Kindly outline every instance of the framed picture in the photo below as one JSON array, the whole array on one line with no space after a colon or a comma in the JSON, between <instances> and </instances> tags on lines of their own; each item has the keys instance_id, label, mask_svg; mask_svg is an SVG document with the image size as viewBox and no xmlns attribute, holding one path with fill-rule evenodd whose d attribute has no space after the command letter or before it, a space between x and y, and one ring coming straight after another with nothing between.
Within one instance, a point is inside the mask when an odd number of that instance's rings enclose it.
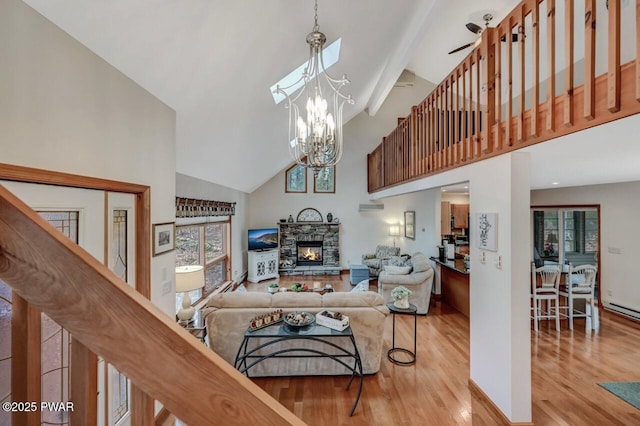
<instances>
[{"instance_id":1,"label":"framed picture","mask_svg":"<svg viewBox=\"0 0 640 426\"><path fill-rule=\"evenodd\" d=\"M498 251L497 242L497 227L498 213L476 213L477 223L477 248L490 251Z\"/></svg>"},{"instance_id":2,"label":"framed picture","mask_svg":"<svg viewBox=\"0 0 640 426\"><path fill-rule=\"evenodd\" d=\"M333 167L328 167L321 170L320 171L317 176L314 176L314 193L335 193L335 166L331 166Z\"/></svg>"},{"instance_id":3,"label":"framed picture","mask_svg":"<svg viewBox=\"0 0 640 426\"><path fill-rule=\"evenodd\" d=\"M297 164L295 164L285 171L285 193L307 193L307 172L306 168Z\"/></svg>"},{"instance_id":4,"label":"framed picture","mask_svg":"<svg viewBox=\"0 0 640 426\"><path fill-rule=\"evenodd\" d=\"M153 238L153 256L154 256L171 251L175 249L175 222L169 222L167 223L153 224L152 228Z\"/></svg>"},{"instance_id":5,"label":"framed picture","mask_svg":"<svg viewBox=\"0 0 640 426\"><path fill-rule=\"evenodd\" d=\"M415 211L404 211L404 235L406 238L415 239Z\"/></svg>"}]
</instances>

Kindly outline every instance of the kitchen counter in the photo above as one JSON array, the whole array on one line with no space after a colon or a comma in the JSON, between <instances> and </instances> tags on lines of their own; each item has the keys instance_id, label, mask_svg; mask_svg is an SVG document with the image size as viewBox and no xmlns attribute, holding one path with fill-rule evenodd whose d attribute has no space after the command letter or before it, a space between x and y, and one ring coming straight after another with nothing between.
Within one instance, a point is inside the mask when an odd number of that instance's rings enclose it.
<instances>
[{"instance_id":1,"label":"kitchen counter","mask_svg":"<svg viewBox=\"0 0 640 426\"><path fill-rule=\"evenodd\" d=\"M470 271L465 268L463 259L448 260L443 262L434 257L429 258L436 263L438 273L440 281L442 300L447 304L462 313L469 318L470 307L469 286L469 275Z\"/></svg>"},{"instance_id":2,"label":"kitchen counter","mask_svg":"<svg viewBox=\"0 0 640 426\"><path fill-rule=\"evenodd\" d=\"M463 259L459 259L442 261L435 257L430 257L430 261L431 260L441 265L463 274L469 274L469 270L465 268Z\"/></svg>"}]
</instances>

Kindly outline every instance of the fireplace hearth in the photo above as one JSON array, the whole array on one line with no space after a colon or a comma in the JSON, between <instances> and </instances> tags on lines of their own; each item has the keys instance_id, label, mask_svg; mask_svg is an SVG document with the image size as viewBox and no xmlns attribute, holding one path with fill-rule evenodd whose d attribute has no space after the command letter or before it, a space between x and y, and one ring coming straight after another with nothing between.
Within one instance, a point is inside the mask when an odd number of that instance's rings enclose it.
<instances>
[{"instance_id":1,"label":"fireplace hearth","mask_svg":"<svg viewBox=\"0 0 640 426\"><path fill-rule=\"evenodd\" d=\"M323 241L298 241L296 245L297 247L297 265L304 266L323 266Z\"/></svg>"}]
</instances>

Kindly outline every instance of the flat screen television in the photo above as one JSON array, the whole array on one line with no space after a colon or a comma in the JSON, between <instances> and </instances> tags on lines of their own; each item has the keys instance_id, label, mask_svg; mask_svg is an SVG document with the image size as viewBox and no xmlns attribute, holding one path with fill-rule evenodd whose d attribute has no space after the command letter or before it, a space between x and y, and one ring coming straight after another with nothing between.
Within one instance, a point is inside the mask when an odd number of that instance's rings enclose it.
<instances>
[{"instance_id":1,"label":"flat screen television","mask_svg":"<svg viewBox=\"0 0 640 426\"><path fill-rule=\"evenodd\" d=\"M278 228L263 228L261 229L252 229L248 230L248 251L266 250L278 248Z\"/></svg>"}]
</instances>

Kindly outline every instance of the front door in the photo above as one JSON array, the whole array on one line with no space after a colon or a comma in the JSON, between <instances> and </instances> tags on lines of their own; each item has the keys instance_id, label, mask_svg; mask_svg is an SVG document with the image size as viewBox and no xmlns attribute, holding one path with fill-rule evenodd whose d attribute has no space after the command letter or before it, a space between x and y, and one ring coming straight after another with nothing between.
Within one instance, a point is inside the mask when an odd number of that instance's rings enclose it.
<instances>
[{"instance_id":1,"label":"front door","mask_svg":"<svg viewBox=\"0 0 640 426\"><path fill-rule=\"evenodd\" d=\"M39 213L58 229L100 261L108 265L111 270L130 285L135 287L134 253L135 219L135 195L65 187L4 181L0 183ZM69 333L45 315L41 313L41 373L42 401L70 401L71 346L74 340ZM98 382L97 397L97 425L130 425L130 384L127 378L100 358L96 373ZM43 423L69 425L68 413L49 412L43 411L40 416Z\"/></svg>"}]
</instances>

